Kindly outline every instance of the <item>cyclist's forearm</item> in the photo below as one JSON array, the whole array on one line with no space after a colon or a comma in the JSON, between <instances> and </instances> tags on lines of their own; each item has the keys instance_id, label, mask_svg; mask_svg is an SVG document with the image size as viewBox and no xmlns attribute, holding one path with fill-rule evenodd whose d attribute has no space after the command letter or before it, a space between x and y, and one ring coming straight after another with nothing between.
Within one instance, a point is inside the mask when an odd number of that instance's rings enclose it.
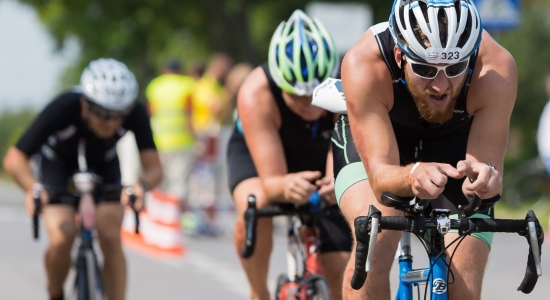
<instances>
[{"instance_id":1,"label":"cyclist's forearm","mask_svg":"<svg viewBox=\"0 0 550 300\"><path fill-rule=\"evenodd\" d=\"M143 180L148 184L148 188L151 189L158 185L161 182L163 174L162 169L160 165L155 167L151 167L145 170L144 171L140 177Z\"/></svg>"},{"instance_id":2,"label":"cyclist's forearm","mask_svg":"<svg viewBox=\"0 0 550 300\"><path fill-rule=\"evenodd\" d=\"M372 175L369 174L369 179L374 193L378 201L380 201L383 192L388 192L403 197L414 196L410 185L408 182L408 177L413 165L411 165L404 167L392 165L382 165L372 171L371 170Z\"/></svg>"},{"instance_id":3,"label":"cyclist's forearm","mask_svg":"<svg viewBox=\"0 0 550 300\"><path fill-rule=\"evenodd\" d=\"M271 176L262 178L261 177L262 184L268 200L274 202L288 202L284 195L284 187L285 183L284 176Z\"/></svg>"},{"instance_id":4,"label":"cyclist's forearm","mask_svg":"<svg viewBox=\"0 0 550 300\"><path fill-rule=\"evenodd\" d=\"M29 160L27 156L15 147L11 147L8 151L3 161L4 167L6 171L16 182L22 189L27 190L31 189L34 183L38 182L31 170L29 164Z\"/></svg>"}]
</instances>

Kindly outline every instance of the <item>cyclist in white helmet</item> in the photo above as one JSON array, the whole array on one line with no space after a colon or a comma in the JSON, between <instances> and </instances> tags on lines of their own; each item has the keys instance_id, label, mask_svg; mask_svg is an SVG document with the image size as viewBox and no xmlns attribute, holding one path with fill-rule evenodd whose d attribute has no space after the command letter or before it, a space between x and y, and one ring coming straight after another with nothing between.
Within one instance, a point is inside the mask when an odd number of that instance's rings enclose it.
<instances>
[{"instance_id":1,"label":"cyclist in white helmet","mask_svg":"<svg viewBox=\"0 0 550 300\"><path fill-rule=\"evenodd\" d=\"M342 211L351 225L357 216L367 216L369 205L374 205L386 216L400 214L393 208L385 207L380 201L382 193L387 191L400 196L415 196L422 199L429 199L433 208L446 208L456 215L458 206L467 203L466 195L478 194L482 199L489 199L501 193L503 162L509 128L509 123L517 92L517 71L513 57L482 29L480 15L471 0L443 0L439 1L395 0L389 21L372 26L356 43L344 58L342 68L342 85L347 105L347 115L342 115L337 124L339 135L333 135L336 185L336 194ZM466 237L455 254L451 266L455 282L448 287L451 299L480 299L483 275L490 249L492 234L482 233ZM389 272L400 236L399 232L383 231L379 236L369 275L362 289L355 292L349 286L355 259L349 261L346 271L344 293L346 299L390 299ZM446 234L446 242L457 237L456 233ZM484 211L484 216L491 215L493 211Z\"/></svg>"},{"instance_id":2,"label":"cyclist in white helmet","mask_svg":"<svg viewBox=\"0 0 550 300\"><path fill-rule=\"evenodd\" d=\"M311 193L317 191L333 205L321 218L321 241L320 250L323 262L324 274L328 280L334 299L340 299L344 267L351 249L351 239L350 230L337 207L335 200L330 147L330 140L336 116L332 113L311 105L312 91L321 82L329 76L335 76L339 68L338 54L331 37L319 21L310 18L300 10L296 10L287 21L280 24L273 35L269 49L268 62L254 69L247 77L238 92L237 107L239 117L228 146L228 176L230 189L234 199L238 216L235 228L234 239L237 250L242 248L245 240L243 215L247 207L247 196L255 193L259 207L264 207L272 203L283 203L306 204ZM241 261L251 287L250 299L270 299L267 283L269 259L272 246L272 220L261 218L258 223L256 248L252 257Z\"/></svg>"},{"instance_id":3,"label":"cyclist in white helmet","mask_svg":"<svg viewBox=\"0 0 550 300\"><path fill-rule=\"evenodd\" d=\"M49 244L45 257L46 273L48 278L47 287L51 299L64 299L63 284L71 264L71 250L76 230L74 222L75 203L68 191L69 180L74 172L78 171L77 150L80 139L86 140L86 156L88 169L101 177L102 182L95 198L98 203L96 214L96 227L104 259L104 281L105 291L109 299L125 299L126 277L126 265L121 246L120 233L123 214L123 204L127 204L129 196L121 191L121 176L115 143L130 129L134 132L143 168L142 176L133 186L137 199L135 208L142 208L144 192L158 184L163 175L153 138L145 105L136 101L138 86L133 73L122 63L113 59L98 59L91 62L82 73L80 85L58 96L42 111L16 144L9 149L4 159L4 167L13 179L26 191L25 205L31 216L34 211L32 192L34 186L42 189L42 200L46 205L43 210L44 223L49 237ZM40 176L36 178L29 167L29 159L34 153L40 156Z\"/></svg>"}]
</instances>

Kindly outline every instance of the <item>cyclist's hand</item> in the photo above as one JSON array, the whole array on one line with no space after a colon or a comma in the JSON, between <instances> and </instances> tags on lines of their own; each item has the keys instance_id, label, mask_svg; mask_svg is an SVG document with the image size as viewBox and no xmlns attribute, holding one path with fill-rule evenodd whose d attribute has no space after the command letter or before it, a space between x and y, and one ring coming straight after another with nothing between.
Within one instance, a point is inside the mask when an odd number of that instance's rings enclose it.
<instances>
[{"instance_id":1,"label":"cyclist's hand","mask_svg":"<svg viewBox=\"0 0 550 300\"><path fill-rule=\"evenodd\" d=\"M25 208L30 216L33 216L35 211L35 207L33 193L34 189L32 188L28 190L27 191L25 195ZM43 206L48 203L49 203L49 200L47 192L42 188L41 193L41 198L42 206Z\"/></svg>"},{"instance_id":2,"label":"cyclist's hand","mask_svg":"<svg viewBox=\"0 0 550 300\"><path fill-rule=\"evenodd\" d=\"M133 189L133 193L136 197L136 200L133 207L137 212L141 211L144 207L144 196L145 192L143 188L139 182L134 184L130 187L123 188L121 194L121 202L124 206L129 205L130 207L129 199L130 201L130 197L127 190L128 188Z\"/></svg>"},{"instance_id":3,"label":"cyclist's hand","mask_svg":"<svg viewBox=\"0 0 550 300\"><path fill-rule=\"evenodd\" d=\"M308 203L309 199L309 195L316 190L317 190L317 186L311 183L320 178L322 173L318 171L302 171L304 172L293 173L285 175L284 182L284 196L287 201L298 205L302 205Z\"/></svg>"},{"instance_id":4,"label":"cyclist's hand","mask_svg":"<svg viewBox=\"0 0 550 300\"><path fill-rule=\"evenodd\" d=\"M474 192L482 199L488 199L500 193L502 186L502 180L498 170L493 169L493 168L485 163L462 160L458 162L457 169L465 174L469 180L465 180L463 187L466 194Z\"/></svg>"},{"instance_id":5,"label":"cyclist's hand","mask_svg":"<svg viewBox=\"0 0 550 300\"><path fill-rule=\"evenodd\" d=\"M436 199L444 190L449 177L457 179L463 178L465 175L464 171L461 172L449 164L437 163L421 163L411 175L411 185L413 193L419 198L427 200Z\"/></svg>"},{"instance_id":6,"label":"cyclist's hand","mask_svg":"<svg viewBox=\"0 0 550 300\"><path fill-rule=\"evenodd\" d=\"M316 181L315 183L319 188L319 195L323 198L330 204L335 204L337 203L334 188L334 181L333 177L325 177Z\"/></svg>"}]
</instances>

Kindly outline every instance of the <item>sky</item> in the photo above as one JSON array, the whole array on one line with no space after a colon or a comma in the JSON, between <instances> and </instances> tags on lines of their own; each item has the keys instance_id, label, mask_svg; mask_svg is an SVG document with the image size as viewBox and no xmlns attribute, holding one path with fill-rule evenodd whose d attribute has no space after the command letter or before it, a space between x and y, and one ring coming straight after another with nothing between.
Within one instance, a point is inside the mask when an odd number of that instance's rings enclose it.
<instances>
[{"instance_id":1,"label":"sky","mask_svg":"<svg viewBox=\"0 0 550 300\"><path fill-rule=\"evenodd\" d=\"M30 7L12 0L1 0L0 5L0 113L5 110L18 110L26 107L30 107L37 110L41 108L53 98L58 90L58 81L64 68L78 52L77 47L74 45L62 53L56 53L53 40L41 24L35 11Z\"/></svg>"}]
</instances>

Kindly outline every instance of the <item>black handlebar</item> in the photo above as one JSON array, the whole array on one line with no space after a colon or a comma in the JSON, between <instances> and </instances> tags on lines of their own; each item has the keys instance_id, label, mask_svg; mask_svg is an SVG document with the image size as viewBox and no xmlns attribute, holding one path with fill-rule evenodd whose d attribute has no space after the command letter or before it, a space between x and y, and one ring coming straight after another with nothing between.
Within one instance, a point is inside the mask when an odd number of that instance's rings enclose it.
<instances>
[{"instance_id":1,"label":"black handlebar","mask_svg":"<svg viewBox=\"0 0 550 300\"><path fill-rule=\"evenodd\" d=\"M258 209L256 205L256 197L252 194L248 196L248 207L244 214L245 238L246 238L244 246L240 253L241 257L246 258L244 259L251 257L254 251L256 240L256 230L258 217L271 217L285 215L292 215L309 214L311 213L311 209L310 205L295 206L294 204L279 204Z\"/></svg>"},{"instance_id":2,"label":"black handlebar","mask_svg":"<svg viewBox=\"0 0 550 300\"><path fill-rule=\"evenodd\" d=\"M463 235L478 232L498 232L517 233L527 238L530 247L525 275L523 280L518 289L526 294L530 293L536 284L538 277L536 262L533 249L538 247L538 261L540 262L541 248L544 238L544 234L537 218L532 210L528 212L526 218L522 220L493 219L475 218L467 219L466 217L476 212L482 202L478 201L474 199L466 208L461 209L459 220L450 220L450 229L458 230L459 234ZM356 247L355 268L351 283L352 288L357 290L362 287L367 277L366 266L369 248L371 230L374 219L377 219L378 229L383 230L408 231L418 235L428 230L437 228L437 221L435 217L427 218L421 215L411 215L403 217L390 216L386 217L382 217L381 212L371 205L368 216L363 216L357 217L354 221L356 241ZM404 208L404 203L409 201L397 200L402 202L391 202L400 198L398 197L390 198L385 198L384 203L391 203L396 204L391 206ZM536 229L536 243L535 245L529 237L528 225L534 225ZM493 206L499 199L490 198L487 205L492 202Z\"/></svg>"},{"instance_id":3,"label":"black handlebar","mask_svg":"<svg viewBox=\"0 0 550 300\"><path fill-rule=\"evenodd\" d=\"M132 209L134 211L135 219L135 233L138 234L139 234L139 227L140 223L139 216L139 210L138 212L135 208L135 203L137 199L137 197L134 193L134 191L132 187L126 187L126 189L125 190L129 197L129 205Z\"/></svg>"},{"instance_id":4,"label":"black handlebar","mask_svg":"<svg viewBox=\"0 0 550 300\"><path fill-rule=\"evenodd\" d=\"M39 235L39 215L41 212L42 204L41 202L40 191L39 189L35 189L34 191L33 189L33 196L34 210L32 218L32 222L33 238L38 241Z\"/></svg>"}]
</instances>

